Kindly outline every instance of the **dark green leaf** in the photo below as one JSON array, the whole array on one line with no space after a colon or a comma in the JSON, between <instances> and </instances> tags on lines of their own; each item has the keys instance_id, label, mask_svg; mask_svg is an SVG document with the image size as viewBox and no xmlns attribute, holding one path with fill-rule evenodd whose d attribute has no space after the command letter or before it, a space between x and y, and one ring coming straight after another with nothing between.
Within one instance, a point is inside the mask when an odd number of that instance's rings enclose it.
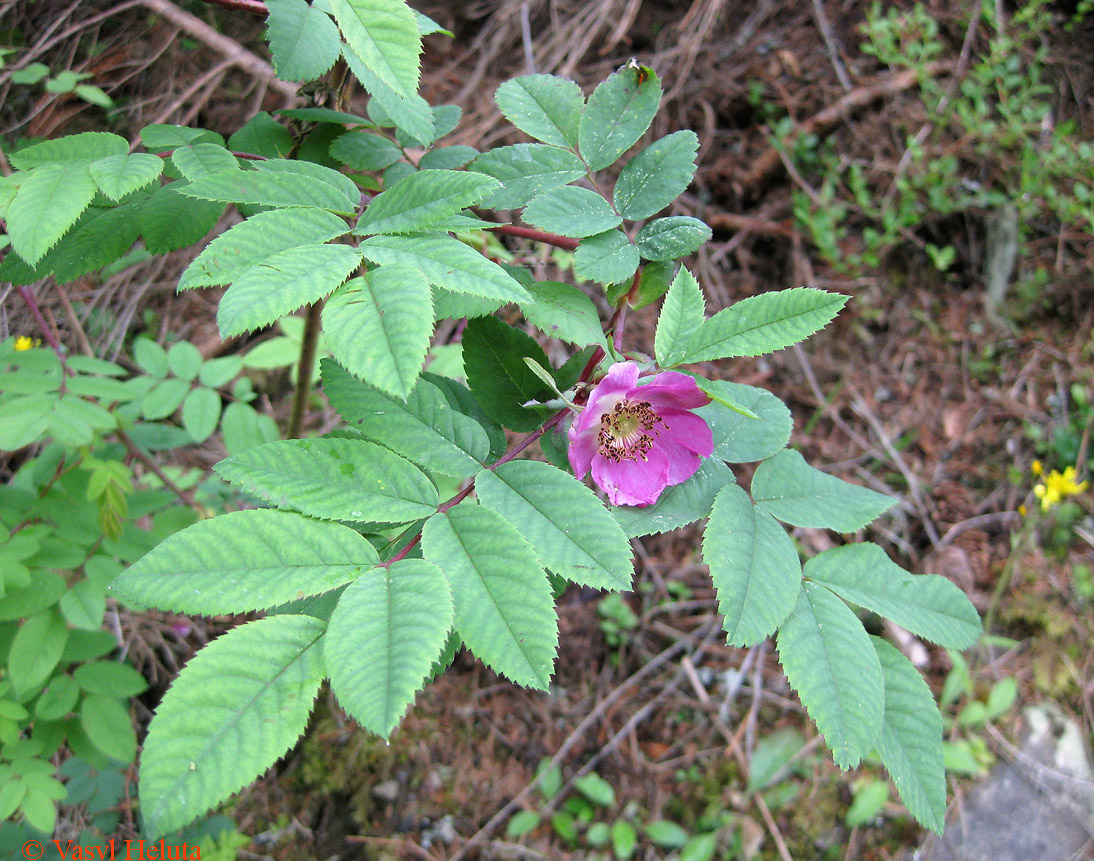
<instances>
[{"instance_id":1,"label":"dark green leaf","mask_svg":"<svg viewBox=\"0 0 1094 861\"><path fill-rule=\"evenodd\" d=\"M471 391L486 413L505 427L520 431L530 431L543 422L542 414L522 406L529 401L544 401L553 397L553 392L524 362L525 357L533 358L543 369L551 367L546 355L532 337L492 317L482 317L469 321L462 338L464 365Z\"/></svg>"}]
</instances>

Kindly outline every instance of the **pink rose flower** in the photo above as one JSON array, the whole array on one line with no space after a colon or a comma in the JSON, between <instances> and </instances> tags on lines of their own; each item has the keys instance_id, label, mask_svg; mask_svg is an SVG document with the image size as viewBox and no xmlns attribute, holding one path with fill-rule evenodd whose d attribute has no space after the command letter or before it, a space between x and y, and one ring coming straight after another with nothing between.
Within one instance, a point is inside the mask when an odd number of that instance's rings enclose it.
<instances>
[{"instance_id":1,"label":"pink rose flower","mask_svg":"<svg viewBox=\"0 0 1094 861\"><path fill-rule=\"evenodd\" d=\"M709 403L710 399L689 376L676 372L661 372L644 385L638 386L639 368L634 362L616 363L591 393L585 408L574 420L569 430L568 458L575 475L582 479L591 468L593 479L614 505L648 506L656 502L666 487L683 483L695 473L704 457L709 457L713 450L712 431L704 420L690 411Z\"/></svg>"}]
</instances>

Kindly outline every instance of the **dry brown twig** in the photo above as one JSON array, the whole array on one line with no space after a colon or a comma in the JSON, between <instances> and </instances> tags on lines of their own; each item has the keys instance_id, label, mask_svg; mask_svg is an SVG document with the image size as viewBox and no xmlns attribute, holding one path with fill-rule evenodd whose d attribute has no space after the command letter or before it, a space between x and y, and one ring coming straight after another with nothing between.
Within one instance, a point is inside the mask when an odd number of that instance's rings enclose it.
<instances>
[{"instance_id":1,"label":"dry brown twig","mask_svg":"<svg viewBox=\"0 0 1094 861\"><path fill-rule=\"evenodd\" d=\"M264 81L273 89L290 102L295 102L297 98L297 85L279 80L273 67L268 63L244 48L236 41L222 34L195 16L183 10L169 0L141 0L141 4L160 15L229 60L236 66Z\"/></svg>"}]
</instances>

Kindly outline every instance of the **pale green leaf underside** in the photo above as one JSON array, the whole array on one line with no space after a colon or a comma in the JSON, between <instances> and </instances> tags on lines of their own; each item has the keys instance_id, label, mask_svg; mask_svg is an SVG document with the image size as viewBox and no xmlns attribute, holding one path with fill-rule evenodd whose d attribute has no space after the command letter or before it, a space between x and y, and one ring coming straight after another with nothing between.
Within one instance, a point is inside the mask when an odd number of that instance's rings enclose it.
<instances>
[{"instance_id":1,"label":"pale green leaf underside","mask_svg":"<svg viewBox=\"0 0 1094 861\"><path fill-rule=\"evenodd\" d=\"M419 56L421 52L421 39L416 18L404 0L330 0L330 5L347 43L369 71L399 96L406 98L416 94L419 80Z\"/></svg>"},{"instance_id":2,"label":"pale green leaf underside","mask_svg":"<svg viewBox=\"0 0 1094 861\"><path fill-rule=\"evenodd\" d=\"M522 220L544 231L575 238L589 237L616 227L622 223L622 218L613 211L604 197L589 189L569 185L542 192L529 202L522 215Z\"/></svg>"},{"instance_id":3,"label":"pale green leaf underside","mask_svg":"<svg viewBox=\"0 0 1094 861\"><path fill-rule=\"evenodd\" d=\"M226 480L280 508L295 510L312 517L328 520L401 523L423 518L433 513L439 501L437 491L431 481L413 464L383 447L363 439L309 439L281 440L252 448L221 461L214 469Z\"/></svg>"},{"instance_id":4,"label":"pale green leaf underside","mask_svg":"<svg viewBox=\"0 0 1094 861\"><path fill-rule=\"evenodd\" d=\"M168 537L119 576L111 588L128 603L178 612L205 615L248 612L331 590L355 578L363 570L379 562L373 546L356 531L336 523L311 520L292 513L261 509L232 512L196 523Z\"/></svg>"},{"instance_id":5,"label":"pale green leaf underside","mask_svg":"<svg viewBox=\"0 0 1094 861\"><path fill-rule=\"evenodd\" d=\"M585 169L580 159L570 151L543 144L517 144L494 149L484 153L471 162L469 170L481 172L499 180L503 186L485 199L484 204L496 209L512 209L522 207L537 194L545 190L558 187L585 176Z\"/></svg>"},{"instance_id":6,"label":"pale green leaf underside","mask_svg":"<svg viewBox=\"0 0 1094 861\"><path fill-rule=\"evenodd\" d=\"M333 690L343 708L364 728L387 739L429 674L448 637L454 614L449 586L440 568L423 559L403 559L386 568L379 567L365 573L345 590L331 616L323 654Z\"/></svg>"},{"instance_id":7,"label":"pale green leaf underside","mask_svg":"<svg viewBox=\"0 0 1094 861\"><path fill-rule=\"evenodd\" d=\"M481 425L470 417L454 410L438 387L420 378L405 403L369 387L331 360L322 361L324 389L331 403L349 424L364 436L389 448L425 468L446 475L465 478L479 471L489 453L489 438Z\"/></svg>"},{"instance_id":8,"label":"pale green leaf underside","mask_svg":"<svg viewBox=\"0 0 1094 861\"><path fill-rule=\"evenodd\" d=\"M274 254L249 269L237 278L221 299L217 313L217 321L222 337L228 337L271 324L281 317L305 305L319 301L344 282L361 263L360 253L352 246L337 244L296 246Z\"/></svg>"},{"instance_id":9,"label":"pale green leaf underside","mask_svg":"<svg viewBox=\"0 0 1094 861\"><path fill-rule=\"evenodd\" d=\"M653 506L645 507L618 506L609 509L626 534L631 537L666 532L691 523L708 515L718 492L727 484L734 481L733 473L723 462L710 458L704 460L698 471L684 483L667 489Z\"/></svg>"},{"instance_id":10,"label":"pale green leaf underside","mask_svg":"<svg viewBox=\"0 0 1094 861\"><path fill-rule=\"evenodd\" d=\"M370 115L375 113L376 106L380 106L383 112L399 130L407 135L420 145L428 146L436 137L436 127L434 113L427 101L415 92L404 95L392 88L368 66L364 60L348 45L343 45L343 56L350 69L371 96Z\"/></svg>"},{"instance_id":11,"label":"pale green leaf underside","mask_svg":"<svg viewBox=\"0 0 1094 861\"><path fill-rule=\"evenodd\" d=\"M90 173L100 190L108 197L116 201L128 194L149 184L159 177L163 169L163 160L155 155L144 153L109 156L92 162L89 167Z\"/></svg>"},{"instance_id":12,"label":"pale green leaf underside","mask_svg":"<svg viewBox=\"0 0 1094 861\"><path fill-rule=\"evenodd\" d=\"M400 398L406 398L414 386L429 348L433 327L433 300L430 285L419 269L401 264L391 264L374 269L342 286L327 302L323 311L323 328L330 349L350 372L384 392Z\"/></svg>"},{"instance_id":13,"label":"pale green leaf underside","mask_svg":"<svg viewBox=\"0 0 1094 861\"><path fill-rule=\"evenodd\" d=\"M325 669L319 647L325 626L323 622L307 615L280 615L247 623L228 632L200 651L189 663L162 700L151 723L141 758L139 792L146 835L152 839L181 827L248 784L286 752L304 730Z\"/></svg>"},{"instance_id":14,"label":"pale green leaf underside","mask_svg":"<svg viewBox=\"0 0 1094 861\"><path fill-rule=\"evenodd\" d=\"M558 643L557 621L550 584L532 546L504 519L494 511L465 503L428 520L424 528L422 541L424 557L442 569L451 587L455 609L455 626L467 647L494 671L523 686L546 690L549 685Z\"/></svg>"},{"instance_id":15,"label":"pale green leaf underside","mask_svg":"<svg viewBox=\"0 0 1094 861\"><path fill-rule=\"evenodd\" d=\"M278 253L289 248L326 242L347 232L348 227L342 218L320 209L299 207L261 212L234 226L211 242L186 269L179 281L178 290L231 283L251 268Z\"/></svg>"},{"instance_id":16,"label":"pale green leaf underside","mask_svg":"<svg viewBox=\"0 0 1094 861\"><path fill-rule=\"evenodd\" d=\"M655 350L660 366L666 368L673 367L686 352L692 339L702 326L705 318L705 301L698 282L686 268L681 267L666 294L658 320L655 338Z\"/></svg>"},{"instance_id":17,"label":"pale green leaf underside","mask_svg":"<svg viewBox=\"0 0 1094 861\"><path fill-rule=\"evenodd\" d=\"M686 190L696 169L695 159L699 146L698 137L692 130L681 130L660 139L641 151L625 165L620 173L613 192L614 205L621 215L628 220L647 218L667 206Z\"/></svg>"},{"instance_id":18,"label":"pale green leaf underside","mask_svg":"<svg viewBox=\"0 0 1094 861\"><path fill-rule=\"evenodd\" d=\"M476 479L476 491L482 504L504 516L535 549L544 565L553 572L571 581L596 588L620 591L629 589L633 575L632 555L627 537L592 491L571 475L545 463L521 459L504 464L493 471L482 471Z\"/></svg>"},{"instance_id":19,"label":"pale green leaf underside","mask_svg":"<svg viewBox=\"0 0 1094 861\"><path fill-rule=\"evenodd\" d=\"M973 646L982 632L980 619L975 608L955 584L940 575L912 575L890 560L882 548L871 542L832 548L806 562L805 575L808 579L821 583L846 600L887 618L916 634L948 648L961 650Z\"/></svg>"},{"instance_id":20,"label":"pale green leaf underside","mask_svg":"<svg viewBox=\"0 0 1094 861\"><path fill-rule=\"evenodd\" d=\"M711 238L712 233L711 228L699 219L688 216L669 216L647 222L638 232L635 237L635 244L642 258L651 261L659 261L674 260L695 252L700 246Z\"/></svg>"},{"instance_id":21,"label":"pale green leaf underside","mask_svg":"<svg viewBox=\"0 0 1094 861\"><path fill-rule=\"evenodd\" d=\"M800 453L787 448L762 462L754 475L751 489L752 497L759 506L786 523L808 528L827 528L846 533L862 528L896 503L896 499L866 488L851 484L814 468L807 463Z\"/></svg>"},{"instance_id":22,"label":"pale green leaf underside","mask_svg":"<svg viewBox=\"0 0 1094 861\"><path fill-rule=\"evenodd\" d=\"M785 348L803 340L822 328L835 316L847 301L847 296L811 288L801 287L762 294L744 299L719 312L706 321L694 338L681 362L693 363L740 356L758 356Z\"/></svg>"},{"instance_id":23,"label":"pale green leaf underside","mask_svg":"<svg viewBox=\"0 0 1094 861\"><path fill-rule=\"evenodd\" d=\"M526 319L548 336L569 342L581 347L591 344L602 346L607 353L607 345L599 315L591 299L576 287L562 282L545 281L533 283L527 288L533 299L533 303L523 302L521 309Z\"/></svg>"},{"instance_id":24,"label":"pale green leaf underside","mask_svg":"<svg viewBox=\"0 0 1094 861\"><path fill-rule=\"evenodd\" d=\"M335 187L300 173L256 170L231 170L206 176L179 188L179 193L199 199L280 207L313 207L347 215L352 215L357 202Z\"/></svg>"},{"instance_id":25,"label":"pale green leaf underside","mask_svg":"<svg viewBox=\"0 0 1094 861\"><path fill-rule=\"evenodd\" d=\"M73 225L91 202L96 192L96 186L85 163L63 164L58 162L37 168L25 179L9 206L6 217L8 231L14 251L33 267Z\"/></svg>"},{"instance_id":26,"label":"pale green leaf underside","mask_svg":"<svg viewBox=\"0 0 1094 861\"><path fill-rule=\"evenodd\" d=\"M801 567L794 543L784 529L769 515L756 509L743 489L730 483L720 491L713 505L702 542L704 560L709 566L729 644L745 647L754 645L775 631L795 606L800 588Z\"/></svg>"},{"instance_id":27,"label":"pale green leaf underside","mask_svg":"<svg viewBox=\"0 0 1094 861\"><path fill-rule=\"evenodd\" d=\"M582 240L575 253L574 262L574 273L577 277L596 281L606 285L626 282L631 280L640 262L639 255L635 247L621 230L610 230Z\"/></svg>"},{"instance_id":28,"label":"pale green leaf underside","mask_svg":"<svg viewBox=\"0 0 1094 861\"><path fill-rule=\"evenodd\" d=\"M766 389L720 380L704 382L707 391L722 397L730 403L753 413L755 418L744 415L716 401L696 411L711 426L714 445L713 456L731 463L745 463L763 460L778 452L787 444L792 430L793 420L790 411L780 399Z\"/></svg>"},{"instance_id":29,"label":"pale green leaf underside","mask_svg":"<svg viewBox=\"0 0 1094 861\"><path fill-rule=\"evenodd\" d=\"M642 136L649 126L660 104L661 84L656 75L648 74L645 81L640 84L637 69L623 68L598 85L590 97L579 127L579 149L590 169L599 170L610 165Z\"/></svg>"},{"instance_id":30,"label":"pale green leaf underside","mask_svg":"<svg viewBox=\"0 0 1094 861\"><path fill-rule=\"evenodd\" d=\"M172 152L171 159L174 165L187 180L193 181L213 174L240 170L238 162L232 154L222 146L211 143L198 143L190 146L178 147Z\"/></svg>"},{"instance_id":31,"label":"pale green leaf underside","mask_svg":"<svg viewBox=\"0 0 1094 861\"><path fill-rule=\"evenodd\" d=\"M118 135L102 132L86 132L41 142L7 154L12 167L17 170L24 171L52 163L70 163L85 162L109 156L125 154L129 148L128 141Z\"/></svg>"},{"instance_id":32,"label":"pale green leaf underside","mask_svg":"<svg viewBox=\"0 0 1094 861\"><path fill-rule=\"evenodd\" d=\"M445 235L423 234L407 236L374 236L362 241L359 247L365 258L380 266L397 263L410 265L422 271L431 284L454 292L518 303L529 299L527 291L498 265L464 243Z\"/></svg>"},{"instance_id":33,"label":"pale green leaf underside","mask_svg":"<svg viewBox=\"0 0 1094 861\"><path fill-rule=\"evenodd\" d=\"M413 233L429 229L433 224L480 202L500 184L497 180L476 172L444 170L421 170L407 176L376 197L364 212L353 232L360 235Z\"/></svg>"},{"instance_id":34,"label":"pale green leaf underside","mask_svg":"<svg viewBox=\"0 0 1094 861\"><path fill-rule=\"evenodd\" d=\"M545 143L561 147L575 147L578 141L578 130L585 100L578 85L569 79L550 75L529 75L508 80L499 86L495 93L495 102L508 121L530 136Z\"/></svg>"},{"instance_id":35,"label":"pale green leaf underside","mask_svg":"<svg viewBox=\"0 0 1094 861\"><path fill-rule=\"evenodd\" d=\"M803 581L796 606L779 630L777 642L779 657L789 681L822 734L837 764L844 769L853 767L874 748L880 734L884 708L884 690L880 663L862 624L842 600L822 586Z\"/></svg>"},{"instance_id":36,"label":"pale green leaf underside","mask_svg":"<svg viewBox=\"0 0 1094 861\"><path fill-rule=\"evenodd\" d=\"M921 824L940 834L943 830L946 806L946 788L942 743L943 724L932 694L916 668L894 646L876 637L870 637L881 665L885 687L885 708L881 734L877 748L883 764L895 783L905 806Z\"/></svg>"},{"instance_id":37,"label":"pale green leaf underside","mask_svg":"<svg viewBox=\"0 0 1094 861\"><path fill-rule=\"evenodd\" d=\"M268 36L273 64L280 78L287 81L302 81L313 80L325 74L340 56L341 41L337 26L326 13L302 0L273 0L268 3Z\"/></svg>"}]
</instances>

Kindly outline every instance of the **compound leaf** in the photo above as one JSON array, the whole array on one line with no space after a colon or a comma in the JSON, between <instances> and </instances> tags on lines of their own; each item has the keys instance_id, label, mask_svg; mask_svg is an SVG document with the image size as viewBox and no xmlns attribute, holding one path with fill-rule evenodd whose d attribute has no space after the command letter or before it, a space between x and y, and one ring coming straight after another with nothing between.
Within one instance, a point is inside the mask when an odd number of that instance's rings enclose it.
<instances>
[{"instance_id":1,"label":"compound leaf","mask_svg":"<svg viewBox=\"0 0 1094 861\"><path fill-rule=\"evenodd\" d=\"M649 126L659 106L661 95L661 85L658 76L646 67L624 67L599 84L590 97L580 123L578 135L580 152L591 170L600 170L610 165L641 137Z\"/></svg>"},{"instance_id":2,"label":"compound leaf","mask_svg":"<svg viewBox=\"0 0 1094 861\"><path fill-rule=\"evenodd\" d=\"M661 261L674 260L695 252L700 246L711 238L712 233L711 228L699 219L688 216L670 216L650 221L644 225L635 236L635 243L642 258L651 261Z\"/></svg>"},{"instance_id":3,"label":"compound leaf","mask_svg":"<svg viewBox=\"0 0 1094 861\"><path fill-rule=\"evenodd\" d=\"M477 156L467 168L492 176L501 182L503 186L484 199L485 205L498 209L514 209L523 206L540 192L564 185L585 175L585 167L573 152L544 144L517 144L493 149Z\"/></svg>"},{"instance_id":4,"label":"compound leaf","mask_svg":"<svg viewBox=\"0 0 1094 861\"><path fill-rule=\"evenodd\" d=\"M481 471L476 480L476 492L483 505L496 511L508 520L535 549L544 565L553 572L569 580L596 588L623 591L630 589L633 572L632 556L627 537L592 491L571 475L545 463L528 460L519 460L500 465L494 471Z\"/></svg>"},{"instance_id":5,"label":"compound leaf","mask_svg":"<svg viewBox=\"0 0 1094 861\"><path fill-rule=\"evenodd\" d=\"M354 233L359 235L380 234L408 234L429 229L431 225L480 202L493 190L500 186L497 180L476 172L441 170L422 170L409 175L375 198L358 221Z\"/></svg>"},{"instance_id":6,"label":"compound leaf","mask_svg":"<svg viewBox=\"0 0 1094 861\"><path fill-rule=\"evenodd\" d=\"M582 239L575 253L574 262L574 274L580 278L593 280L603 284L615 284L631 281L640 262L638 251L621 230L614 229Z\"/></svg>"},{"instance_id":7,"label":"compound leaf","mask_svg":"<svg viewBox=\"0 0 1094 861\"><path fill-rule=\"evenodd\" d=\"M420 69L421 38L415 16L404 0L330 0L330 5L347 43L366 68L397 95L405 99L417 93Z\"/></svg>"},{"instance_id":8,"label":"compound leaf","mask_svg":"<svg viewBox=\"0 0 1094 861\"><path fill-rule=\"evenodd\" d=\"M232 512L198 522L168 537L119 576L110 587L128 602L147 607L154 606L177 612L209 615L250 612L330 590L350 581L379 560L371 544L354 530L336 523L311 520L288 512L259 509Z\"/></svg>"},{"instance_id":9,"label":"compound leaf","mask_svg":"<svg viewBox=\"0 0 1094 861\"><path fill-rule=\"evenodd\" d=\"M280 508L295 510L311 517L327 520L401 523L423 518L433 513L439 501L437 491L432 482L413 464L386 448L361 439L327 438L311 438L299 440L281 440L254 447L221 461L214 468L224 479Z\"/></svg>"},{"instance_id":10,"label":"compound leaf","mask_svg":"<svg viewBox=\"0 0 1094 861\"><path fill-rule=\"evenodd\" d=\"M431 234L405 236L382 235L370 237L362 241L359 247L366 259L381 266L398 263L408 264L422 271L431 284L454 292L487 298L496 298L506 302L520 302L529 299L527 291L501 267L464 243L447 235Z\"/></svg>"},{"instance_id":11,"label":"compound leaf","mask_svg":"<svg viewBox=\"0 0 1094 861\"><path fill-rule=\"evenodd\" d=\"M424 559L404 559L365 573L345 590L331 616L323 654L333 690L344 709L366 729L387 739L430 673L447 640L454 614L450 588L440 568Z\"/></svg>"},{"instance_id":12,"label":"compound leaf","mask_svg":"<svg viewBox=\"0 0 1094 861\"><path fill-rule=\"evenodd\" d=\"M684 354L690 341L703 325L705 317L705 304L702 292L696 279L686 268L681 267L666 294L658 321L655 337L655 350L660 367L670 368L679 362L679 357Z\"/></svg>"},{"instance_id":13,"label":"compound leaf","mask_svg":"<svg viewBox=\"0 0 1094 861\"><path fill-rule=\"evenodd\" d=\"M342 218L320 209L300 207L260 212L235 225L211 242L185 270L179 281L178 290L232 283L249 269L278 253L289 248L326 242L347 232L347 225Z\"/></svg>"},{"instance_id":14,"label":"compound leaf","mask_svg":"<svg viewBox=\"0 0 1094 861\"><path fill-rule=\"evenodd\" d=\"M913 575L892 562L881 547L869 542L832 548L806 562L805 577L824 585L844 599L887 618L916 634L950 649L966 649L975 644L982 630L976 609L954 583L940 575Z\"/></svg>"},{"instance_id":15,"label":"compound leaf","mask_svg":"<svg viewBox=\"0 0 1094 861\"><path fill-rule=\"evenodd\" d=\"M108 156L92 162L89 167L90 174L101 191L112 200L118 201L126 195L151 183L159 177L163 169L163 159L147 153L132 153L128 154Z\"/></svg>"},{"instance_id":16,"label":"compound leaf","mask_svg":"<svg viewBox=\"0 0 1094 861\"><path fill-rule=\"evenodd\" d=\"M675 132L655 142L641 151L624 166L614 187L613 198L615 207L624 218L631 220L647 218L667 206L687 189L696 168L695 159L700 144L695 132L684 130Z\"/></svg>"},{"instance_id":17,"label":"compound leaf","mask_svg":"<svg viewBox=\"0 0 1094 861\"><path fill-rule=\"evenodd\" d=\"M325 670L320 647L326 624L309 615L277 615L245 624L221 636L193 658L163 698L150 725L141 760L139 792L146 833L151 839L179 828L252 781L282 755L303 732Z\"/></svg>"},{"instance_id":18,"label":"compound leaf","mask_svg":"<svg viewBox=\"0 0 1094 861\"><path fill-rule=\"evenodd\" d=\"M667 532L708 516L717 494L725 485L734 481L733 473L723 462L709 457L702 464L695 474L683 483L667 489L653 506L643 507L621 506L608 509L629 537Z\"/></svg>"},{"instance_id":19,"label":"compound leaf","mask_svg":"<svg viewBox=\"0 0 1094 861\"><path fill-rule=\"evenodd\" d=\"M268 36L273 64L280 78L287 81L307 81L321 77L331 68L341 53L341 41L337 27L326 12L301 0L271 0L268 4Z\"/></svg>"},{"instance_id":20,"label":"compound leaf","mask_svg":"<svg viewBox=\"0 0 1094 861\"><path fill-rule=\"evenodd\" d=\"M175 148L171 156L171 161L182 175L188 180L193 181L213 174L240 170L239 164L235 156L222 146L211 143L204 142Z\"/></svg>"},{"instance_id":21,"label":"compound leaf","mask_svg":"<svg viewBox=\"0 0 1094 861\"><path fill-rule=\"evenodd\" d=\"M807 463L800 453L786 448L759 464L753 479L751 489L753 498L759 506L784 522L807 528L827 528L846 533L862 528L896 503L896 499L866 488L851 484L814 468Z\"/></svg>"},{"instance_id":22,"label":"compound leaf","mask_svg":"<svg viewBox=\"0 0 1094 861\"><path fill-rule=\"evenodd\" d=\"M871 637L883 674L885 689L885 708L878 750L883 764L895 783L905 806L921 824L940 834L943 830L946 806L946 788L942 741L943 723L930 689L912 663L887 641Z\"/></svg>"},{"instance_id":23,"label":"compound leaf","mask_svg":"<svg viewBox=\"0 0 1094 861\"><path fill-rule=\"evenodd\" d=\"M737 302L708 319L696 335L681 362L693 363L740 356L757 356L784 348L805 339L825 326L847 302L848 296L811 288L801 287L757 295Z\"/></svg>"},{"instance_id":24,"label":"compound leaf","mask_svg":"<svg viewBox=\"0 0 1094 861\"><path fill-rule=\"evenodd\" d=\"M763 460L780 451L788 443L793 425L792 413L779 398L765 389L721 380L703 380L703 389L716 400L696 411L711 427L714 444L713 456L731 463L745 463ZM722 403L718 399L753 414L747 415Z\"/></svg>"},{"instance_id":25,"label":"compound leaf","mask_svg":"<svg viewBox=\"0 0 1094 861\"><path fill-rule=\"evenodd\" d=\"M361 262L360 253L352 246L337 244L295 246L276 253L250 268L236 279L220 301L217 313L217 323L224 338L271 324L281 317L307 304L319 301L344 282Z\"/></svg>"},{"instance_id":26,"label":"compound leaf","mask_svg":"<svg viewBox=\"0 0 1094 861\"><path fill-rule=\"evenodd\" d=\"M13 250L31 266L35 265L76 222L95 196L96 187L85 162L47 164L30 172L9 205L6 217L8 230Z\"/></svg>"},{"instance_id":27,"label":"compound leaf","mask_svg":"<svg viewBox=\"0 0 1094 861\"><path fill-rule=\"evenodd\" d=\"M473 653L495 671L522 685L542 690L548 689L558 643L557 622L550 584L533 547L499 514L483 507L464 504L429 519L424 527L422 542L424 557L441 568L451 587L454 601L456 630Z\"/></svg>"},{"instance_id":28,"label":"compound leaf","mask_svg":"<svg viewBox=\"0 0 1094 861\"><path fill-rule=\"evenodd\" d=\"M533 299L533 303L523 302L521 309L526 319L548 336L567 341L581 347L591 344L602 345L607 353L607 346L598 312L591 299L579 289L563 282L545 281L531 283L527 288Z\"/></svg>"},{"instance_id":29,"label":"compound leaf","mask_svg":"<svg viewBox=\"0 0 1094 861\"><path fill-rule=\"evenodd\" d=\"M429 348L433 327L433 300L430 285L419 269L402 264L392 264L374 269L346 283L331 296L323 310L323 328L330 348L347 370L384 392L403 398L408 396L417 379Z\"/></svg>"},{"instance_id":30,"label":"compound leaf","mask_svg":"<svg viewBox=\"0 0 1094 861\"><path fill-rule=\"evenodd\" d=\"M199 199L276 207L291 207L308 206L348 215L352 215L358 201L357 196L350 197L341 189L299 172L270 169L231 170L206 176L179 188L179 193Z\"/></svg>"},{"instance_id":31,"label":"compound leaf","mask_svg":"<svg viewBox=\"0 0 1094 861\"><path fill-rule=\"evenodd\" d=\"M616 227L622 223L620 216L614 212L604 197L589 189L568 185L560 188L544 191L529 202L522 215L524 221L543 230L569 237L582 238L598 234Z\"/></svg>"},{"instance_id":32,"label":"compound leaf","mask_svg":"<svg viewBox=\"0 0 1094 861\"><path fill-rule=\"evenodd\" d=\"M509 122L535 139L558 147L575 147L578 142L578 130L584 105L584 97L578 85L570 79L549 75L529 75L508 80L498 87L494 97L499 109Z\"/></svg>"},{"instance_id":33,"label":"compound leaf","mask_svg":"<svg viewBox=\"0 0 1094 861\"><path fill-rule=\"evenodd\" d=\"M779 630L777 641L779 657L788 678L833 754L836 763L843 769L852 768L877 745L883 720L885 696L880 663L862 624L846 604L823 586L803 580L796 605Z\"/></svg>"},{"instance_id":34,"label":"compound leaf","mask_svg":"<svg viewBox=\"0 0 1094 861\"><path fill-rule=\"evenodd\" d=\"M793 609L800 589L801 567L794 543L784 529L769 515L754 506L743 489L734 484L727 484L716 497L703 537L703 556L710 569L729 644L745 647L757 644L776 629Z\"/></svg>"},{"instance_id":35,"label":"compound leaf","mask_svg":"<svg viewBox=\"0 0 1094 861\"><path fill-rule=\"evenodd\" d=\"M333 406L351 426L364 436L387 447L425 468L446 475L463 478L478 472L490 449L490 441L484 428L471 417L454 409L438 387L420 378L405 402L377 391L351 375L335 362L326 359L321 363L324 389Z\"/></svg>"}]
</instances>

